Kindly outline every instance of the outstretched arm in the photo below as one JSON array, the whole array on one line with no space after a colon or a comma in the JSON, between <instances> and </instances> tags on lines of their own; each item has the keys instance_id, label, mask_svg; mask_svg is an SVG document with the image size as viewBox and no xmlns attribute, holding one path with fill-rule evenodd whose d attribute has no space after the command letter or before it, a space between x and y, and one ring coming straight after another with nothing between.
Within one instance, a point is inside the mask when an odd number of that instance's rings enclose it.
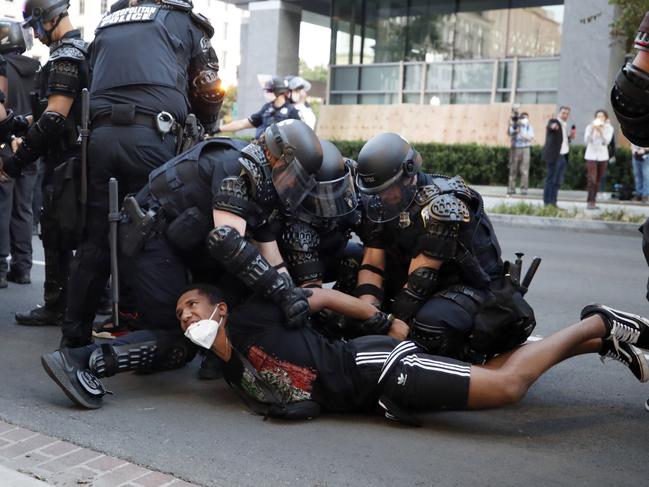
<instances>
[{"instance_id":1,"label":"outstretched arm","mask_svg":"<svg viewBox=\"0 0 649 487\"><path fill-rule=\"evenodd\" d=\"M311 296L307 298L311 312L318 312L324 309L328 309L349 318L361 321L369 320L377 314L377 309L373 304L332 289L321 289L313 288ZM387 334L403 341L407 336L409 329L406 323L398 319L394 319Z\"/></svg>"}]
</instances>

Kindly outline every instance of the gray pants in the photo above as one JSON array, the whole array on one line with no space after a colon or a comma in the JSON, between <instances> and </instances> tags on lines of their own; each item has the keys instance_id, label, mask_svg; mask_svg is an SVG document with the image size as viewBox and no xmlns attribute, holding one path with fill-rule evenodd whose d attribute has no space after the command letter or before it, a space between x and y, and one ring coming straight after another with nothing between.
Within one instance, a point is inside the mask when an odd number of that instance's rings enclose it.
<instances>
[{"instance_id":1,"label":"gray pants","mask_svg":"<svg viewBox=\"0 0 649 487\"><path fill-rule=\"evenodd\" d=\"M517 175L520 173L520 189L526 192L528 188L529 171L530 163L530 147L525 147L523 148L512 148L510 154L509 179L508 190L509 194L515 192Z\"/></svg>"},{"instance_id":2,"label":"gray pants","mask_svg":"<svg viewBox=\"0 0 649 487\"><path fill-rule=\"evenodd\" d=\"M29 273L32 266L32 232L33 224L32 201L37 175L34 167L34 171L27 172L16 179L0 184L0 273L6 273L8 269L7 257L11 255L11 266L14 271L20 273Z\"/></svg>"}]
</instances>

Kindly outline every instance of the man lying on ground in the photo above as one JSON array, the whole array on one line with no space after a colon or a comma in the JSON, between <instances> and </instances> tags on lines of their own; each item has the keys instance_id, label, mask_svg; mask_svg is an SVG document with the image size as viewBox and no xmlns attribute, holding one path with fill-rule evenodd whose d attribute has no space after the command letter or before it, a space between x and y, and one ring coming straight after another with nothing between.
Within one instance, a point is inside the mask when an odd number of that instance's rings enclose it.
<instances>
[{"instance_id":1,"label":"man lying on ground","mask_svg":"<svg viewBox=\"0 0 649 487\"><path fill-rule=\"evenodd\" d=\"M198 345L208 347L225 361L225 378L255 411L270 415L299 418L316 416L322 409L332 412L370 411L378 404L385 410L387 418L415 424L419 421L411 413L416 410L495 408L518 402L543 373L561 361L580 354L593 353L610 356L625 363L639 381L649 381L649 366L640 348L649 349L649 320L598 304L589 305L581 311L581 321L548 337L499 356L482 365L472 365L453 359L426 354L411 341L400 341L408 332L406 324L378 311L373 306L334 290L313 289L308 299L312 313L327 308L360 323L370 320L390 320L389 336L366 336L346 342L328 340L308 326L297 329L285 328L281 309L255 296L229 314L220 290L208 285L195 284L181 295L177 303L177 316L186 335ZM83 373L92 376L89 370L80 372L74 367L66 350L43 356L44 367L55 370L52 377L74 402L86 406L88 394L76 378Z\"/></svg>"}]
</instances>

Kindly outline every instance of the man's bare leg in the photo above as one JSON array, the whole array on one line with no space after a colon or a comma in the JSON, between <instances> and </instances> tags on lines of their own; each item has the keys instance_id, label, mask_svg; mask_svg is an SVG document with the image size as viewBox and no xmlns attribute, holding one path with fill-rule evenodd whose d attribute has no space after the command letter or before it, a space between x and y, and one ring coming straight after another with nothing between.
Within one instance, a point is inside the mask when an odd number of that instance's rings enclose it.
<instances>
[{"instance_id":1,"label":"man's bare leg","mask_svg":"<svg viewBox=\"0 0 649 487\"><path fill-rule=\"evenodd\" d=\"M579 354L600 352L602 341L607 332L603 319L598 315L593 315L580 322L551 335L537 342L528 344L495 359L500 366L494 370L492 360L483 366L472 366L467 407L471 409L480 409L498 407L514 403L520 400L535 381L548 369L566 359Z\"/></svg>"}]
</instances>

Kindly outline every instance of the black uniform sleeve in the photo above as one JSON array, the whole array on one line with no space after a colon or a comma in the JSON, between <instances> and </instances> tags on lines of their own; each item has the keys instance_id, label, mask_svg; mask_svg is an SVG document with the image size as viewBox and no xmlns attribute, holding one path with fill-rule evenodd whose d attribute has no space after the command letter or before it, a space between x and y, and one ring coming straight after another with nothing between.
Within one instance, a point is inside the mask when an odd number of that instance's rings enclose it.
<instances>
[{"instance_id":1,"label":"black uniform sleeve","mask_svg":"<svg viewBox=\"0 0 649 487\"><path fill-rule=\"evenodd\" d=\"M2 56L0 54L0 76L5 77L7 77L7 63L6 59Z\"/></svg>"},{"instance_id":2,"label":"black uniform sleeve","mask_svg":"<svg viewBox=\"0 0 649 487\"><path fill-rule=\"evenodd\" d=\"M213 193L213 208L219 210L226 211L245 219L251 213L254 203L252 200L249 182L246 176L242 174L237 176L228 175L222 178L214 178L212 183Z\"/></svg>"},{"instance_id":3,"label":"black uniform sleeve","mask_svg":"<svg viewBox=\"0 0 649 487\"><path fill-rule=\"evenodd\" d=\"M218 76L219 66L218 58L212 46L209 34L192 24L191 33L191 58L189 66L189 98L192 109L208 133L214 133L217 126L219 112L224 99L224 92L221 88L220 81Z\"/></svg>"},{"instance_id":4,"label":"black uniform sleeve","mask_svg":"<svg viewBox=\"0 0 649 487\"><path fill-rule=\"evenodd\" d=\"M258 112L254 113L248 117L248 121L255 127L259 127L263 122L263 113L266 108L265 104Z\"/></svg>"},{"instance_id":5,"label":"black uniform sleeve","mask_svg":"<svg viewBox=\"0 0 649 487\"><path fill-rule=\"evenodd\" d=\"M299 285L309 281L318 280L322 278L324 273L324 265L319 256L320 236L318 232L313 226L301 221L291 219L286 222L280 238L280 251L287 264L288 269L295 282Z\"/></svg>"},{"instance_id":6,"label":"black uniform sleeve","mask_svg":"<svg viewBox=\"0 0 649 487\"><path fill-rule=\"evenodd\" d=\"M295 105L290 105L289 108L288 118L292 119L296 119L300 120L301 119L299 111L293 106Z\"/></svg>"},{"instance_id":7,"label":"black uniform sleeve","mask_svg":"<svg viewBox=\"0 0 649 487\"><path fill-rule=\"evenodd\" d=\"M52 62L49 68L49 74L47 90L47 95L62 95L74 98L80 92L81 86L81 76L79 63L66 59L61 59Z\"/></svg>"}]
</instances>

